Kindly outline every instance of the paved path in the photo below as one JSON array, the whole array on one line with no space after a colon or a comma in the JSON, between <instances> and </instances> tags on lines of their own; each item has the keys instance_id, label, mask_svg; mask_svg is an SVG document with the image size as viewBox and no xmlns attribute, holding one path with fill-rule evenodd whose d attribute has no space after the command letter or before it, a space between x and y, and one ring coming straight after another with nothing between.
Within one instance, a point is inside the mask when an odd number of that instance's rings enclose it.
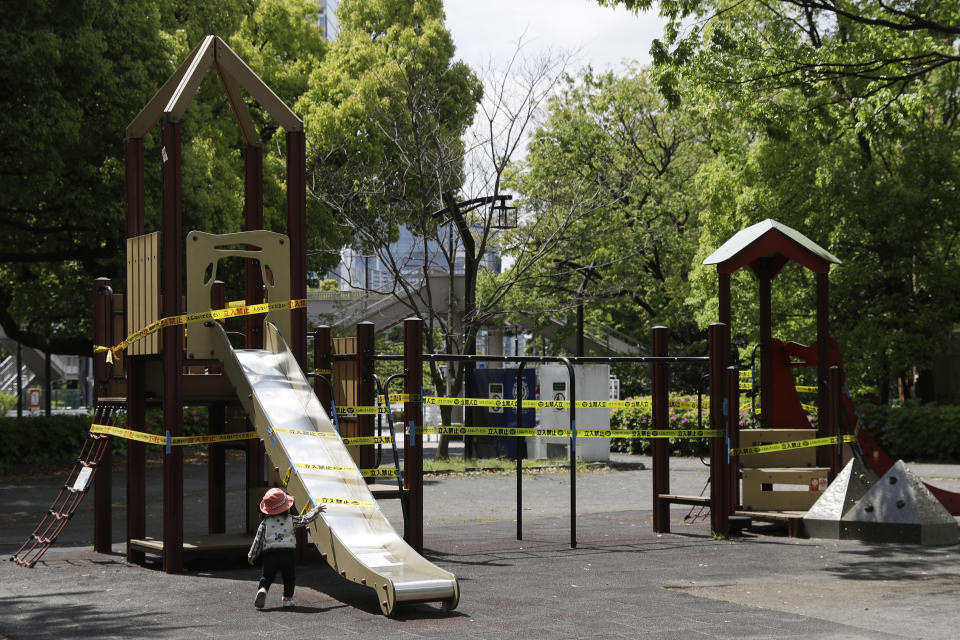
<instances>
[{"instance_id":1,"label":"paved path","mask_svg":"<svg viewBox=\"0 0 960 640\"><path fill-rule=\"evenodd\" d=\"M155 564L128 566L121 557L123 474L115 475L115 556L90 553L90 499L43 562L30 571L7 562L0 563L0 636L8 638L209 638L321 636L327 638L677 638L954 638L960 623L960 547L926 547L785 538L762 533L725 541L712 540L705 523L684 524L689 508L673 508L673 534L651 533L650 470L626 470L578 474L578 548L570 549L569 478L565 472L524 475L523 540L516 540L515 480L511 474L429 478L425 488L425 543L429 559L457 574L462 594L459 609L447 615L428 604L401 610L394 620L381 616L372 591L343 581L322 563L298 568L297 609L280 611L274 589L265 612L251 607L258 572L240 563L194 565L180 575L165 575ZM4 514L0 523L0 552L8 556L29 532L62 480L41 479L0 487ZM188 465L185 496L189 531L205 529L205 466ZM699 492L707 476L699 460L675 460L670 481L675 492ZM150 526L159 529L159 468L149 470ZM960 466L913 467L960 486ZM242 509L242 490L234 488L227 499L234 523ZM382 505L392 522L402 522L396 502ZM242 463L230 460L230 477L242 478Z\"/></svg>"}]
</instances>

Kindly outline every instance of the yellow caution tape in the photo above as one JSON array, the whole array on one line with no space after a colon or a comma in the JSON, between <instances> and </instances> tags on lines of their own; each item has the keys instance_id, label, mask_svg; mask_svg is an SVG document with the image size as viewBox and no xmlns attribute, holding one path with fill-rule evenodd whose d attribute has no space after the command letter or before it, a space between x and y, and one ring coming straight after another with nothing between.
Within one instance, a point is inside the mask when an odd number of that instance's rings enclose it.
<instances>
[{"instance_id":1,"label":"yellow caution tape","mask_svg":"<svg viewBox=\"0 0 960 640\"><path fill-rule=\"evenodd\" d=\"M280 302L264 303L239 307L206 311L167 317L153 322L128 336L120 343L114 347L94 346L94 353L107 352L107 362L113 362L114 356L131 344L140 340L164 327L181 325L212 320L220 320L233 317L262 314L278 310L289 310L306 307L306 299L298 299Z\"/></svg>"},{"instance_id":2,"label":"yellow caution tape","mask_svg":"<svg viewBox=\"0 0 960 640\"><path fill-rule=\"evenodd\" d=\"M310 372L316 375L330 375L332 374L332 370L328 369L314 369Z\"/></svg>"},{"instance_id":3,"label":"yellow caution tape","mask_svg":"<svg viewBox=\"0 0 960 640\"><path fill-rule=\"evenodd\" d=\"M246 306L246 300L237 300L235 301L228 301L226 304L226 308L235 308L242 307Z\"/></svg>"},{"instance_id":4,"label":"yellow caution tape","mask_svg":"<svg viewBox=\"0 0 960 640\"><path fill-rule=\"evenodd\" d=\"M360 507L376 507L376 503L372 501L365 501L352 499L332 497L311 496L311 500L318 504L322 503L329 505L351 506Z\"/></svg>"},{"instance_id":5,"label":"yellow caution tape","mask_svg":"<svg viewBox=\"0 0 960 640\"><path fill-rule=\"evenodd\" d=\"M164 445L168 444L166 436L161 434L153 434L117 427L106 425L92 424L90 433L104 434L156 445ZM171 436L169 444L175 446L198 445L260 438L256 432L240 432L236 433L216 434L204 436Z\"/></svg>"},{"instance_id":6,"label":"yellow caution tape","mask_svg":"<svg viewBox=\"0 0 960 640\"><path fill-rule=\"evenodd\" d=\"M368 436L366 437L348 437L342 438L343 444L348 446L353 445L389 444L393 441L391 436ZM339 435L334 432L318 431L300 430L280 428L273 429L274 433L324 438L331 439L341 439Z\"/></svg>"},{"instance_id":7,"label":"yellow caution tape","mask_svg":"<svg viewBox=\"0 0 960 640\"><path fill-rule=\"evenodd\" d=\"M293 471L293 467L292 466L288 466L288 468L285 474L282 484L285 488L287 486L291 477Z\"/></svg>"},{"instance_id":8,"label":"yellow caution tape","mask_svg":"<svg viewBox=\"0 0 960 640\"><path fill-rule=\"evenodd\" d=\"M356 299L366 297L368 294L362 291L310 291L308 294L310 299L321 300Z\"/></svg>"},{"instance_id":9,"label":"yellow caution tape","mask_svg":"<svg viewBox=\"0 0 960 640\"><path fill-rule=\"evenodd\" d=\"M339 472L347 472L356 470L356 466L347 466L327 465L315 464L297 463L295 467L299 470L332 471Z\"/></svg>"},{"instance_id":10,"label":"yellow caution tape","mask_svg":"<svg viewBox=\"0 0 960 640\"><path fill-rule=\"evenodd\" d=\"M752 370L749 369L739 370L739 378L742 379L752 379L753 375Z\"/></svg>"},{"instance_id":11,"label":"yellow caution tape","mask_svg":"<svg viewBox=\"0 0 960 640\"><path fill-rule=\"evenodd\" d=\"M361 436L359 437L348 437L342 438L343 445L348 446L379 444L391 444L393 441L391 436Z\"/></svg>"},{"instance_id":12,"label":"yellow caution tape","mask_svg":"<svg viewBox=\"0 0 960 640\"><path fill-rule=\"evenodd\" d=\"M354 466L347 466L327 465L299 463L295 466L298 470L317 471L349 472L359 470ZM397 477L397 470L394 468L375 468L373 469L359 469L360 474L364 477Z\"/></svg>"},{"instance_id":13,"label":"yellow caution tape","mask_svg":"<svg viewBox=\"0 0 960 640\"><path fill-rule=\"evenodd\" d=\"M456 435L476 435L526 437L571 437L573 432L569 429L478 427L439 426L424 426L418 428L422 434ZM643 429L625 430L595 429L576 429L577 437L592 438L685 438L718 437L724 434L723 430L715 429L687 429L647 430Z\"/></svg>"},{"instance_id":14,"label":"yellow caution tape","mask_svg":"<svg viewBox=\"0 0 960 640\"><path fill-rule=\"evenodd\" d=\"M748 455L813 447L836 444L838 443L838 436L831 436L825 437L779 443L775 443L738 448L730 448L730 455ZM843 435L842 442L851 443L856 441L856 436L852 435Z\"/></svg>"},{"instance_id":15,"label":"yellow caution tape","mask_svg":"<svg viewBox=\"0 0 960 640\"><path fill-rule=\"evenodd\" d=\"M397 478L398 473L396 468L376 468L374 469L361 469L360 472L363 477L372 477L377 478L381 477L386 478Z\"/></svg>"},{"instance_id":16,"label":"yellow caution tape","mask_svg":"<svg viewBox=\"0 0 960 640\"><path fill-rule=\"evenodd\" d=\"M814 386L809 386L797 385L796 390L800 392L813 393L818 392L818 388Z\"/></svg>"},{"instance_id":17,"label":"yellow caution tape","mask_svg":"<svg viewBox=\"0 0 960 640\"><path fill-rule=\"evenodd\" d=\"M338 416L369 415L384 414L388 413L386 406L337 406L336 408Z\"/></svg>"},{"instance_id":18,"label":"yellow caution tape","mask_svg":"<svg viewBox=\"0 0 960 640\"><path fill-rule=\"evenodd\" d=\"M274 433L297 435L334 439L338 439L339 435L335 432L303 430L280 428L273 429Z\"/></svg>"},{"instance_id":19,"label":"yellow caution tape","mask_svg":"<svg viewBox=\"0 0 960 640\"><path fill-rule=\"evenodd\" d=\"M739 389L742 390L753 390L753 384L750 382L740 382L739 385Z\"/></svg>"},{"instance_id":20,"label":"yellow caution tape","mask_svg":"<svg viewBox=\"0 0 960 640\"><path fill-rule=\"evenodd\" d=\"M516 408L517 403L516 399L478 398L453 398L428 396L423 398L423 404L428 405L453 406L466 406L500 408ZM652 406L652 401L648 398L636 400L576 400L576 408L604 408L615 409L648 408ZM522 400L523 409L565 409L570 407L570 400ZM679 400L669 400L669 406L676 408L697 409L697 401ZM704 399L703 408L708 408L709 402Z\"/></svg>"},{"instance_id":21,"label":"yellow caution tape","mask_svg":"<svg viewBox=\"0 0 960 640\"><path fill-rule=\"evenodd\" d=\"M392 403L413 402L419 402L419 394L393 393L395 394L381 395L378 396L378 402L384 402L388 400Z\"/></svg>"}]
</instances>

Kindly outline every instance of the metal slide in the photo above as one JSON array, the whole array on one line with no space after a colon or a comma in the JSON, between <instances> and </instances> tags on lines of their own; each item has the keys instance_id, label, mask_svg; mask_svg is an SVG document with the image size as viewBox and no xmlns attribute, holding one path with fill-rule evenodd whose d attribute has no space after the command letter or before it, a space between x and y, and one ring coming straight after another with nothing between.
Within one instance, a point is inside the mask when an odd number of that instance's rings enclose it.
<instances>
[{"instance_id":1,"label":"metal slide","mask_svg":"<svg viewBox=\"0 0 960 640\"><path fill-rule=\"evenodd\" d=\"M391 615L398 603L438 601L445 610L456 608L459 598L459 587L455 576L424 559L396 533L373 498L357 467L276 327L265 322L265 350L233 349L220 323L210 323L215 352L261 438L272 463L283 476L290 475L286 490L294 496L300 509L319 503L327 503L327 511L309 526L312 540L330 566L343 577L374 589L384 615Z\"/></svg>"}]
</instances>

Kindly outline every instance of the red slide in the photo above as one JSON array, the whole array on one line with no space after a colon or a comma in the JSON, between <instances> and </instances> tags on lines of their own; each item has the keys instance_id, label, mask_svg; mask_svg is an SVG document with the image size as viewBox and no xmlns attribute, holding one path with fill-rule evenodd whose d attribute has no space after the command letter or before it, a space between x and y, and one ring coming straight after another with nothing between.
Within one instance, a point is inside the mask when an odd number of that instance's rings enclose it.
<instances>
[{"instance_id":1,"label":"red slide","mask_svg":"<svg viewBox=\"0 0 960 640\"><path fill-rule=\"evenodd\" d=\"M776 426L809 426L796 394L791 367L811 367L817 365L817 343L807 346L794 342L784 343L773 339L772 343L773 359L774 417ZM863 452L863 462L880 477L894 465L895 461L886 454L868 431L861 425L858 435L858 442ZM936 487L924 482L927 487L952 515L960 515L960 493ZM843 430L848 433L858 423L854 403L845 390L842 403L844 414L842 422ZM843 362L836 340L830 338L829 364L839 366L843 380Z\"/></svg>"}]
</instances>

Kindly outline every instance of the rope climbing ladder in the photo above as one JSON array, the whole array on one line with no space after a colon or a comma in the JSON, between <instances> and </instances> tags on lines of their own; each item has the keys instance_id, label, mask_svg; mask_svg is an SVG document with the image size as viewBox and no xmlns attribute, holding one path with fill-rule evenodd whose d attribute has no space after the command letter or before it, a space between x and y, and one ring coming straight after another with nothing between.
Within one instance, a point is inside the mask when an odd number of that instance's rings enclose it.
<instances>
[{"instance_id":1,"label":"rope climbing ladder","mask_svg":"<svg viewBox=\"0 0 960 640\"><path fill-rule=\"evenodd\" d=\"M54 543L82 502L92 483L92 479L105 452L110 445L109 435L90 432L84 444L81 452L60 491L49 509L33 532L15 553L9 559L22 566L30 568L34 566ZM97 402L94 414L94 424L116 425L124 415L125 406L123 402Z\"/></svg>"}]
</instances>

